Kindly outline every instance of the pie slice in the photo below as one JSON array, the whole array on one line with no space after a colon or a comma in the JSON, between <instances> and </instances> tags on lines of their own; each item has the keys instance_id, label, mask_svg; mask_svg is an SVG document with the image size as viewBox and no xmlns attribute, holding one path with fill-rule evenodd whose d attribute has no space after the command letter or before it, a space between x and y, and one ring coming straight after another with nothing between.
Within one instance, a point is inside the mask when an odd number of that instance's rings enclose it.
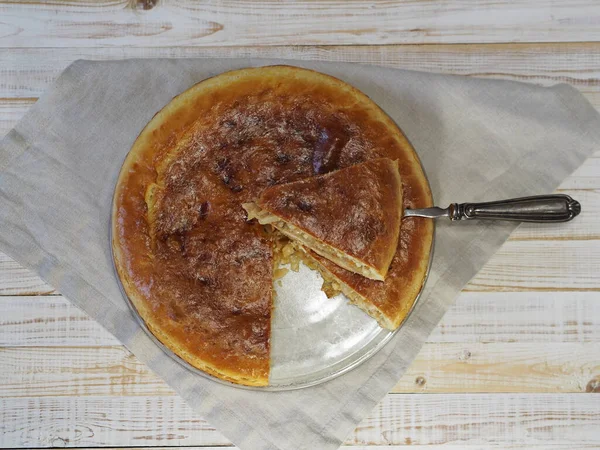
<instances>
[{"instance_id":1,"label":"pie slice","mask_svg":"<svg viewBox=\"0 0 600 450\"><path fill-rule=\"evenodd\" d=\"M256 203L244 204L249 219L257 218L260 223L269 224L291 239L345 269L373 280L384 281L397 247L402 215L402 186L397 162L389 158L379 158L336 171L302 180L270 187L263 191Z\"/></svg>"}]
</instances>

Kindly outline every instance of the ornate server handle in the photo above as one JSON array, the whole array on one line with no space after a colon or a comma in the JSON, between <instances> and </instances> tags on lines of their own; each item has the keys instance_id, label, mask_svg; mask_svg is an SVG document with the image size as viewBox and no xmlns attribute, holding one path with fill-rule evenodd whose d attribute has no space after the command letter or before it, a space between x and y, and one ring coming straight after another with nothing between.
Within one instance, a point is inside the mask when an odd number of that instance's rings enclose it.
<instances>
[{"instance_id":1,"label":"ornate server handle","mask_svg":"<svg viewBox=\"0 0 600 450\"><path fill-rule=\"evenodd\" d=\"M475 219L492 220L503 220L527 222L563 222L571 220L581 212L581 204L567 195L559 194L527 197L483 203L453 203L447 209L433 208L406 210L405 217L413 216L435 218L447 216L453 221Z\"/></svg>"}]
</instances>

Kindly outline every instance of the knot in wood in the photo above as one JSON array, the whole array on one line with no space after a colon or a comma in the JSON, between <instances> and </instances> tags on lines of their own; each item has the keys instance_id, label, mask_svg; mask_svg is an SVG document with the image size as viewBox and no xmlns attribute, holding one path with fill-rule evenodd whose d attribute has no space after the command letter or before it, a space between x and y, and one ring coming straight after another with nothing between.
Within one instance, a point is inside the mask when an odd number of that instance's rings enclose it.
<instances>
[{"instance_id":1,"label":"knot in wood","mask_svg":"<svg viewBox=\"0 0 600 450\"><path fill-rule=\"evenodd\" d=\"M130 6L132 9L141 10L150 10L154 8L157 4L159 0L130 0Z\"/></svg>"},{"instance_id":2,"label":"knot in wood","mask_svg":"<svg viewBox=\"0 0 600 450\"><path fill-rule=\"evenodd\" d=\"M586 392L589 393L600 393L600 377L598 377L593 379L587 384L586 388Z\"/></svg>"}]
</instances>

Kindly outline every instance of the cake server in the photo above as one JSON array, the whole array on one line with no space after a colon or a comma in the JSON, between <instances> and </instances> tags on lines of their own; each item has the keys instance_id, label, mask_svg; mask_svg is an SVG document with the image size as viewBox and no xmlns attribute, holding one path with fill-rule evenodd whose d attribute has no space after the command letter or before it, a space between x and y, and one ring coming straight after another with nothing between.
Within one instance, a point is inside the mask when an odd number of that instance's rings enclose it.
<instances>
[{"instance_id":1,"label":"cake server","mask_svg":"<svg viewBox=\"0 0 600 450\"><path fill-rule=\"evenodd\" d=\"M403 217L421 217L437 219L442 217L446 217L453 221L477 219L482 220L500 220L543 223L562 222L570 221L580 213L581 207L579 202L564 194L552 194L526 197L481 203L452 203L446 208L435 207L420 209L406 209Z\"/></svg>"}]
</instances>

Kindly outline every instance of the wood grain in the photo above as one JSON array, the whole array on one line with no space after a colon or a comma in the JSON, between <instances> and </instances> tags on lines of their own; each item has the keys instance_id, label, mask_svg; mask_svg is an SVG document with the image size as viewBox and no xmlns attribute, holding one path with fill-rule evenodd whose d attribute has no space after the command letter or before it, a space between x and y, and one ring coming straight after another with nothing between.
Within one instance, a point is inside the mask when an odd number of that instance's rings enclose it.
<instances>
[{"instance_id":1,"label":"wood grain","mask_svg":"<svg viewBox=\"0 0 600 450\"><path fill-rule=\"evenodd\" d=\"M124 0L91 2L83 1L52 2L3 1L3 19L0 25L0 47L105 47L118 46L141 47L192 46L267 45L378 44L504 42L600 41L600 10L589 1L556 2L549 0L502 2L487 0L467 4L456 0L442 0L407 2L346 2L342 0L278 2L277 6L257 1L209 1L200 3L190 0L160 2L151 10L131 8L138 3Z\"/></svg>"},{"instance_id":2,"label":"wood grain","mask_svg":"<svg viewBox=\"0 0 600 450\"><path fill-rule=\"evenodd\" d=\"M600 435L597 430L600 413L600 404L595 394L538 394L534 395L476 394L441 394L437 395L390 395L381 402L368 418L361 422L347 443L366 445L385 444L417 444L424 445L486 443L496 445L501 448L508 443L519 444L526 448L531 444L575 445L586 444L599 444Z\"/></svg>"},{"instance_id":3,"label":"wood grain","mask_svg":"<svg viewBox=\"0 0 600 450\"><path fill-rule=\"evenodd\" d=\"M450 445L461 446L466 444L505 446L553 445L600 446L600 405L596 394L394 394L386 397L349 437L346 443L350 445ZM0 419L3 446L44 447L53 446L89 447L112 446L212 446L230 445L228 441L204 421L196 417L188 406L178 396L160 397L113 397L47 397L9 398L1 400Z\"/></svg>"},{"instance_id":4,"label":"wood grain","mask_svg":"<svg viewBox=\"0 0 600 450\"><path fill-rule=\"evenodd\" d=\"M385 450L407 450L408 447L411 450L490 450L490 444L440 445L414 445L410 444L410 448L405 445L385 445ZM573 447L569 444L552 445L537 445L527 446L527 450L573 450ZM172 450L174 447L103 447L103 450ZM218 450L222 449L233 450L238 450L238 447L231 445L221 445L217 447L209 446L196 447L198 446L185 446L185 450ZM343 445L339 449L364 450L381 450L381 446ZM504 450L513 450L517 449L522 450L523 446L519 444L508 444L501 447ZM584 444L577 447L582 450L589 449L599 450L595 444ZM82 450L97 450L97 448L92 448L78 447ZM495 446L492 448L501 448Z\"/></svg>"},{"instance_id":5,"label":"wood grain","mask_svg":"<svg viewBox=\"0 0 600 450\"><path fill-rule=\"evenodd\" d=\"M524 342L539 343L596 342L600 340L600 302L597 292L541 292L462 292L428 339L429 343L475 343Z\"/></svg>"},{"instance_id":6,"label":"wood grain","mask_svg":"<svg viewBox=\"0 0 600 450\"><path fill-rule=\"evenodd\" d=\"M78 59L105 60L140 58L276 58L307 60L321 60L370 64L406 69L488 78L498 78L547 85L559 83L569 83L582 92L600 110L600 46L595 43L553 43L453 45L324 46L244 47L158 47L80 48L74 47L46 48L24 48L20 49L0 48L0 98L39 97L56 77L70 64Z\"/></svg>"},{"instance_id":7,"label":"wood grain","mask_svg":"<svg viewBox=\"0 0 600 450\"><path fill-rule=\"evenodd\" d=\"M0 399L0 428L3 446L35 447L122 446L230 445L229 441L205 421L197 416L178 396L164 397L41 397Z\"/></svg>"},{"instance_id":8,"label":"wood grain","mask_svg":"<svg viewBox=\"0 0 600 450\"><path fill-rule=\"evenodd\" d=\"M120 342L103 328L93 319L62 296L5 296L0 298L0 347L53 346L109 346L120 345Z\"/></svg>"},{"instance_id":9,"label":"wood grain","mask_svg":"<svg viewBox=\"0 0 600 450\"><path fill-rule=\"evenodd\" d=\"M468 291L587 291L600 292L600 240L583 240L545 241L543 245L535 241L522 240L520 241L507 241L465 288Z\"/></svg>"},{"instance_id":10,"label":"wood grain","mask_svg":"<svg viewBox=\"0 0 600 450\"><path fill-rule=\"evenodd\" d=\"M18 263L0 251L0 296L9 295L48 295L56 292L52 287L48 285L32 272L24 268Z\"/></svg>"},{"instance_id":11,"label":"wood grain","mask_svg":"<svg viewBox=\"0 0 600 450\"><path fill-rule=\"evenodd\" d=\"M456 343L467 345L474 343L589 343L600 342L600 303L596 292L522 292L518 293L462 292L428 339L427 343ZM119 342L90 317L61 296L0 296L0 347L78 347L118 346Z\"/></svg>"},{"instance_id":12,"label":"wood grain","mask_svg":"<svg viewBox=\"0 0 600 450\"><path fill-rule=\"evenodd\" d=\"M433 393L454 392L468 393L491 392L511 393L526 392L530 393L543 392L589 392L600 377L600 347L597 343L581 344L539 344L504 343L498 344L426 344L392 392L408 393L421 392Z\"/></svg>"},{"instance_id":13,"label":"wood grain","mask_svg":"<svg viewBox=\"0 0 600 450\"><path fill-rule=\"evenodd\" d=\"M496 392L507 393L534 392L573 393L591 391L594 383L600 379L600 345L596 343L554 343L550 344L530 343L462 344L426 344L392 392L403 393L487 393ZM38 397L155 396L172 396L177 394L122 346L106 347L17 347L0 349L0 398Z\"/></svg>"}]
</instances>

